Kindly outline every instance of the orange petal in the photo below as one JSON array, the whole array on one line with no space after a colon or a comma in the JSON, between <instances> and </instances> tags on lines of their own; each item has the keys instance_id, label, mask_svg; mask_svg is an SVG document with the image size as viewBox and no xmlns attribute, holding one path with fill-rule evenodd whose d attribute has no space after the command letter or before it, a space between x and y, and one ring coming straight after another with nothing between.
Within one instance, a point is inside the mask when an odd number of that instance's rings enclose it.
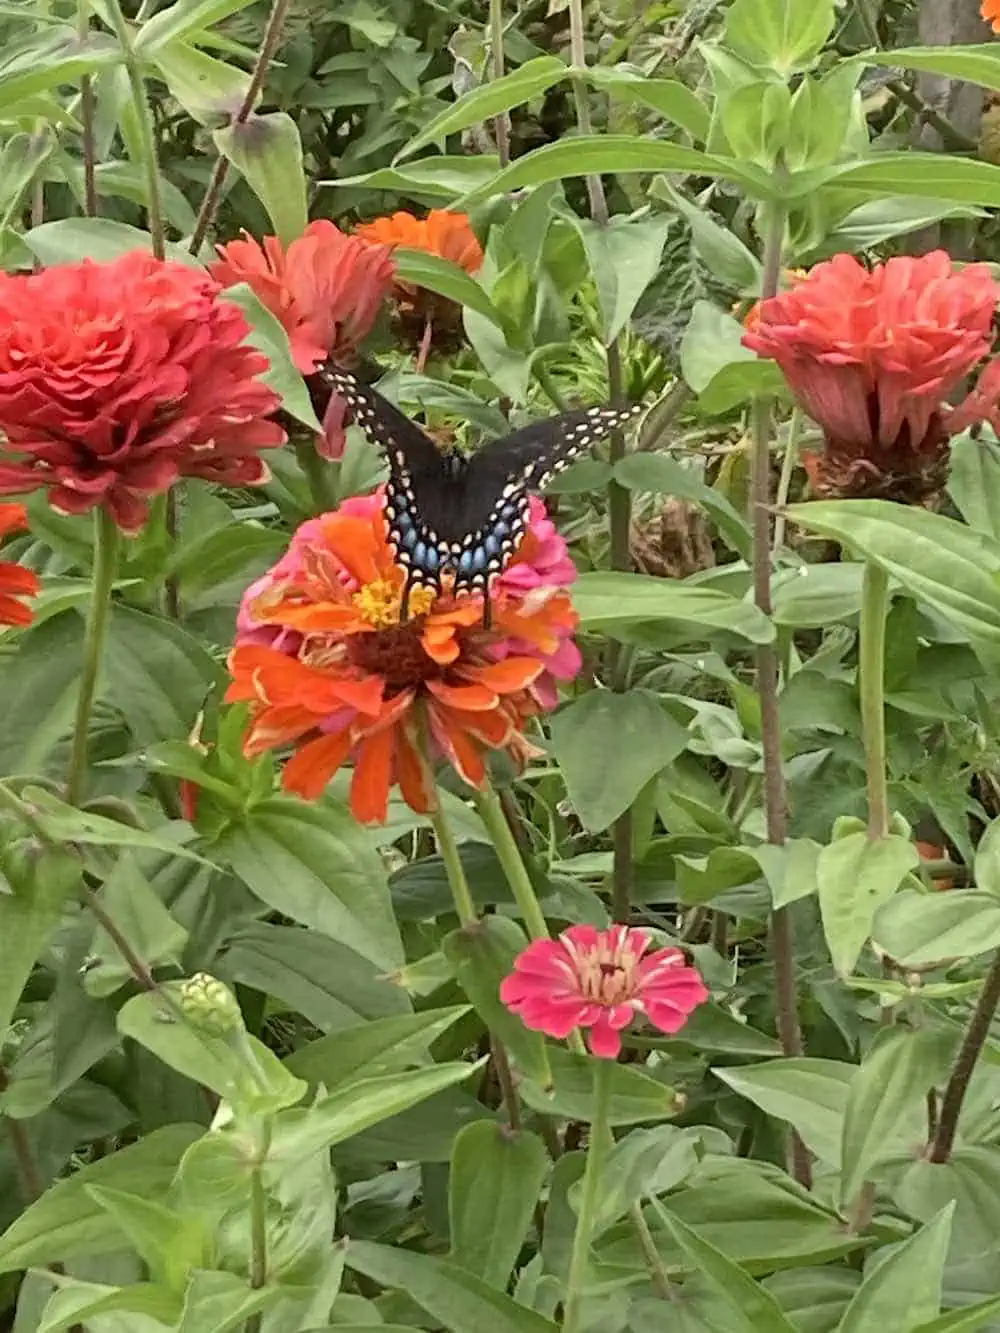
<instances>
[{"instance_id":1,"label":"orange petal","mask_svg":"<svg viewBox=\"0 0 1000 1333\"><path fill-rule=\"evenodd\" d=\"M28 525L28 519L26 507L21 503L11 503L5 502L0 504L0 536L5 536L13 532L25 529Z\"/></svg>"},{"instance_id":2,"label":"orange petal","mask_svg":"<svg viewBox=\"0 0 1000 1333\"><path fill-rule=\"evenodd\" d=\"M37 573L19 564L11 562L0 562L0 592L20 596L27 596L36 595L41 589L41 581Z\"/></svg>"},{"instance_id":3,"label":"orange petal","mask_svg":"<svg viewBox=\"0 0 1000 1333\"><path fill-rule=\"evenodd\" d=\"M371 716L378 716L381 707L384 689L384 682L382 678L374 675L370 675L354 680L345 679L330 681L331 688L335 689L338 699L359 712Z\"/></svg>"},{"instance_id":4,"label":"orange petal","mask_svg":"<svg viewBox=\"0 0 1000 1333\"><path fill-rule=\"evenodd\" d=\"M245 739L243 752L246 757L250 758L300 737L315 728L316 722L315 714L298 706L265 707L254 717Z\"/></svg>"},{"instance_id":5,"label":"orange petal","mask_svg":"<svg viewBox=\"0 0 1000 1333\"><path fill-rule=\"evenodd\" d=\"M508 745L516 730L515 723L503 709L498 708L490 712L466 712L456 709L449 710L453 723L475 739L494 749L501 749Z\"/></svg>"},{"instance_id":6,"label":"orange petal","mask_svg":"<svg viewBox=\"0 0 1000 1333\"><path fill-rule=\"evenodd\" d=\"M380 542L369 518L336 515L326 517L323 521L323 535L329 547L347 571L362 586L375 581L380 577L385 566L388 553L383 542Z\"/></svg>"},{"instance_id":7,"label":"orange petal","mask_svg":"<svg viewBox=\"0 0 1000 1333\"><path fill-rule=\"evenodd\" d=\"M411 809L423 814L429 813L436 808L436 792L433 771L410 727L403 726L396 732L395 768L397 781L404 799Z\"/></svg>"},{"instance_id":8,"label":"orange petal","mask_svg":"<svg viewBox=\"0 0 1000 1333\"><path fill-rule=\"evenodd\" d=\"M353 605L338 605L332 602L305 605L290 602L270 605L265 613L258 617L258 622L317 633L354 633L370 628L360 616Z\"/></svg>"},{"instance_id":9,"label":"orange petal","mask_svg":"<svg viewBox=\"0 0 1000 1333\"><path fill-rule=\"evenodd\" d=\"M338 734L324 735L299 748L285 766L282 777L283 788L307 800L315 800L321 796L327 785L346 758L351 748L351 740L349 729Z\"/></svg>"},{"instance_id":10,"label":"orange petal","mask_svg":"<svg viewBox=\"0 0 1000 1333\"><path fill-rule=\"evenodd\" d=\"M464 678L478 683L499 694L508 694L524 689L531 684L543 673L544 663L533 657L519 656L510 656L503 660L483 666L464 666L457 669ZM456 701L456 705L461 707L469 706Z\"/></svg>"},{"instance_id":11,"label":"orange petal","mask_svg":"<svg viewBox=\"0 0 1000 1333\"><path fill-rule=\"evenodd\" d=\"M413 690L406 690L383 703L374 722L361 724L355 727L355 737L367 737L394 726L403 718L412 706L415 695Z\"/></svg>"},{"instance_id":12,"label":"orange petal","mask_svg":"<svg viewBox=\"0 0 1000 1333\"><path fill-rule=\"evenodd\" d=\"M453 626L433 623L429 620L422 630L421 641L424 650L432 661L440 665L447 665L455 661L460 653Z\"/></svg>"},{"instance_id":13,"label":"orange petal","mask_svg":"<svg viewBox=\"0 0 1000 1333\"><path fill-rule=\"evenodd\" d=\"M385 823L388 811L388 799L391 782L392 764L395 742L395 729L388 727L364 739L358 746L350 794L350 805L356 819L362 823Z\"/></svg>"},{"instance_id":14,"label":"orange petal","mask_svg":"<svg viewBox=\"0 0 1000 1333\"><path fill-rule=\"evenodd\" d=\"M428 679L425 683L428 690L444 704L454 708L472 712L488 711L497 707L498 702L497 693L482 684L452 685L440 680ZM471 674L470 671L463 671L463 675Z\"/></svg>"},{"instance_id":15,"label":"orange petal","mask_svg":"<svg viewBox=\"0 0 1000 1333\"><path fill-rule=\"evenodd\" d=\"M484 784L486 774L485 765L478 746L462 727L458 718L449 709L433 704L427 709L433 733L449 761L463 780L471 786L479 788Z\"/></svg>"}]
</instances>

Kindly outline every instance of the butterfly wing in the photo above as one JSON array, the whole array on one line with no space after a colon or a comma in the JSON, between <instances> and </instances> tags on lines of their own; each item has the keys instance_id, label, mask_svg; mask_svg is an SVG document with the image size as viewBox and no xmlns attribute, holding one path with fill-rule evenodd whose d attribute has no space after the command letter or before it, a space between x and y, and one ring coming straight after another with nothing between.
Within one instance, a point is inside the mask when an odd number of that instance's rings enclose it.
<instances>
[{"instance_id":1,"label":"butterfly wing","mask_svg":"<svg viewBox=\"0 0 1000 1333\"><path fill-rule=\"evenodd\" d=\"M593 407L555 416L493 441L481 448L471 459L465 481L464 512L465 533L456 568L456 591L485 586L503 570L516 551L530 518L529 492L543 489L550 479L611 431L629 422L641 409L635 406L626 408Z\"/></svg>"},{"instance_id":2,"label":"butterfly wing","mask_svg":"<svg viewBox=\"0 0 1000 1333\"><path fill-rule=\"evenodd\" d=\"M444 457L433 440L416 424L380 393L352 372L328 363L319 372L324 381L346 400L351 415L372 442L384 450L390 467L385 512L389 528L389 539L400 563L408 569L410 583L438 587L453 543L462 537L461 516L456 493L456 478L450 460Z\"/></svg>"}]
</instances>

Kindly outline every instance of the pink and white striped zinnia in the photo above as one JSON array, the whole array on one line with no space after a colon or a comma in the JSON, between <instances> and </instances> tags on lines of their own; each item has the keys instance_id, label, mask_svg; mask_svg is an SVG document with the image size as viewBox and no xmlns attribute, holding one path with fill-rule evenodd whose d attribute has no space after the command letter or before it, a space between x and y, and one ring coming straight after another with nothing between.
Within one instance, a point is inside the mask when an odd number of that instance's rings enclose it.
<instances>
[{"instance_id":1,"label":"pink and white striped zinnia","mask_svg":"<svg viewBox=\"0 0 1000 1333\"><path fill-rule=\"evenodd\" d=\"M697 970L687 964L681 949L664 947L644 956L651 940L644 931L619 924L601 932L588 924L570 927L557 938L533 941L514 961L515 971L501 982L500 999L531 1029L561 1040L576 1028L589 1028L589 1048L596 1057L615 1059L621 1050L621 1032L639 1013L660 1031L673 1035L684 1026L693 1010L710 995Z\"/></svg>"}]
</instances>

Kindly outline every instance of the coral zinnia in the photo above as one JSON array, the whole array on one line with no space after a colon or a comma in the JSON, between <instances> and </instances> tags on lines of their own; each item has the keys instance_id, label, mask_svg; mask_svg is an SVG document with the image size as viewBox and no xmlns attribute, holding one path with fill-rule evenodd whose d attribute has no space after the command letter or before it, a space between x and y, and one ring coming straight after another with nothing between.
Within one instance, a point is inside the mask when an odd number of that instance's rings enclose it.
<instances>
[{"instance_id":1,"label":"coral zinnia","mask_svg":"<svg viewBox=\"0 0 1000 1333\"><path fill-rule=\"evenodd\" d=\"M976 394L952 413L946 399L991 349L993 317L1000 289L985 263L956 270L946 252L937 251L919 258L897 257L868 270L846 253L820 264L791 289L761 304L757 324L744 333L743 344L778 363L803 409L825 432L825 454L804 459L815 487L826 494L883 496L911 501L924 499L940 487L949 434L993 412L995 375L985 375Z\"/></svg>"},{"instance_id":2,"label":"coral zinnia","mask_svg":"<svg viewBox=\"0 0 1000 1333\"><path fill-rule=\"evenodd\" d=\"M180 476L195 476L233 485L258 484L269 475L257 451L284 443L284 431L267 417L279 406L279 397L256 377L268 369L268 359L242 342L251 329L239 307L219 298L220 287L199 270L136 250L108 263L88 262L56 266L31 275L0 274L0 428L8 440L0 469L0 495L47 488L53 508L72 514L104 505L124 532L135 533L146 520L149 497L167 490Z\"/></svg>"},{"instance_id":3,"label":"coral zinnia","mask_svg":"<svg viewBox=\"0 0 1000 1333\"><path fill-rule=\"evenodd\" d=\"M404 211L360 225L356 233L371 242L398 248L418 250L452 261L471 275L477 274L483 263L483 251L466 214L432 209L423 221ZM414 345L420 346L418 368L422 369L435 334L437 344L448 344L461 326L461 307L451 300L416 286L402 279L396 279L395 293L401 333Z\"/></svg>"},{"instance_id":4,"label":"coral zinnia","mask_svg":"<svg viewBox=\"0 0 1000 1333\"><path fill-rule=\"evenodd\" d=\"M315 408L323 421L324 434L317 448L323 457L336 460L343 453L346 403L313 376L318 366L332 355L339 360L350 359L372 328L384 300L392 289L396 269L388 247L343 234L332 221L321 219L309 223L302 236L284 248L276 236L266 236L261 244L249 236L218 247L221 259L208 267L212 275L225 287L247 282L264 306L280 321L288 334L295 366L306 377Z\"/></svg>"},{"instance_id":5,"label":"coral zinnia","mask_svg":"<svg viewBox=\"0 0 1000 1333\"><path fill-rule=\"evenodd\" d=\"M571 678L581 665L571 638L577 620L564 586L576 575L561 540L536 507L515 561L493 587L491 629L482 628L482 599L471 596L458 599L417 588L410 595L410 620L399 623L404 577L387 542L381 494L353 500L299 528L285 557L244 595L230 667L233 679L226 699L251 703L251 721L244 748L249 757L290 743L296 747L282 774L285 789L315 800L340 766L352 757L351 808L361 822L385 821L390 787L397 781L409 806L422 813L434 808L434 784L427 753L442 755L469 784L480 787L485 779L485 750L506 750L518 765L533 751L523 735L524 722L554 701L553 678Z\"/></svg>"},{"instance_id":6,"label":"coral zinnia","mask_svg":"<svg viewBox=\"0 0 1000 1333\"><path fill-rule=\"evenodd\" d=\"M686 963L683 953L677 948L661 948L643 957L651 941L645 932L618 924L602 932L589 925L572 926L555 939L534 940L514 961L515 971L501 982L500 999L531 1029L562 1040L579 1027L589 1029L589 1045L593 1055L614 1060L622 1049L620 1033L638 1013L645 1016L654 1027L669 1034L679 1032L696 1006L708 999L708 991L697 971Z\"/></svg>"},{"instance_id":7,"label":"coral zinnia","mask_svg":"<svg viewBox=\"0 0 1000 1333\"><path fill-rule=\"evenodd\" d=\"M34 613L21 599L35 595L39 592L41 585L38 575L18 563L0 560L0 624L10 626L24 626L30 624ZM0 503L0 539L27 527L27 512L22 504Z\"/></svg>"}]
</instances>

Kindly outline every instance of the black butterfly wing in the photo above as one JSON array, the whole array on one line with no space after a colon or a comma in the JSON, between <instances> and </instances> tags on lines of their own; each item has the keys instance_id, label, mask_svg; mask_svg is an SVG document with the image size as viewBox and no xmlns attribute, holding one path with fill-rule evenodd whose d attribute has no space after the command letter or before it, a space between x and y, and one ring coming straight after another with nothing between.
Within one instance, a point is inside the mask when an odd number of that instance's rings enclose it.
<instances>
[{"instance_id":1,"label":"black butterfly wing","mask_svg":"<svg viewBox=\"0 0 1000 1333\"><path fill-rule=\"evenodd\" d=\"M635 406L627 408L593 407L552 417L493 441L479 449L469 462L465 481L463 550L457 562L456 591L484 586L505 567L518 547L530 517L529 492L543 489L550 479L611 431L625 424L641 410Z\"/></svg>"}]
</instances>

